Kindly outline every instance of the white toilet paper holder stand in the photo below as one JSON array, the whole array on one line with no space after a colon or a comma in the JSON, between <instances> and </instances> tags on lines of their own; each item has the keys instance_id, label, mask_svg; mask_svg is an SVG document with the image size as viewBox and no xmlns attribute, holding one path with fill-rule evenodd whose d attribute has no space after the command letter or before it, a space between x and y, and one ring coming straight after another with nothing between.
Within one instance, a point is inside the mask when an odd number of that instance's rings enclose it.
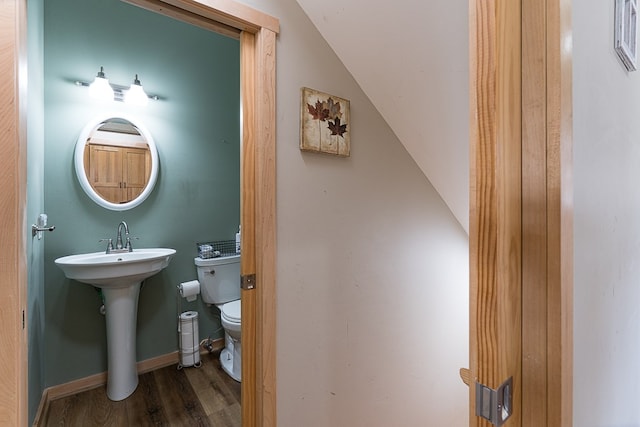
<instances>
[{"instance_id":1,"label":"white toilet paper holder stand","mask_svg":"<svg viewBox=\"0 0 640 427\"><path fill-rule=\"evenodd\" d=\"M181 286L177 284L176 288L177 316L176 318L177 322L177 337L179 349L179 361L177 366L177 370L181 370L184 366L192 366L196 368L199 368L203 365L199 357L197 362L192 365L182 365L182 353L183 349L181 343L181 325L182 303L182 299ZM194 339L198 342L194 342L196 348L198 352L200 347L199 338Z\"/></svg>"}]
</instances>

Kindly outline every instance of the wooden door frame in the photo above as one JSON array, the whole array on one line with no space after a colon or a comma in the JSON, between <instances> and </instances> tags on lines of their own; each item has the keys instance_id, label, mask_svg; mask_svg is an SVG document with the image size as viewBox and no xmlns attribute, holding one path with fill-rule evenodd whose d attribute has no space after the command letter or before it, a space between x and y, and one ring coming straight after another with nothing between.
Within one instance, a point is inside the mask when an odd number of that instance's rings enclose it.
<instances>
[{"instance_id":1,"label":"wooden door frame","mask_svg":"<svg viewBox=\"0 0 640 427\"><path fill-rule=\"evenodd\" d=\"M471 163L470 204L470 379L495 388L509 376L514 376L514 413L507 426L572 426L573 368L573 264L571 0L532 0L516 2L509 0L470 0ZM475 388L470 385L470 426L491 425L475 415Z\"/></svg>"},{"instance_id":2,"label":"wooden door frame","mask_svg":"<svg viewBox=\"0 0 640 427\"><path fill-rule=\"evenodd\" d=\"M279 31L279 20L233 0L133 0L129 2L223 34L240 38L241 52L241 79L243 128L242 215L242 268L243 275L255 274L255 290L243 292L243 348L254 356L243 360L243 390L242 394L243 426L276 426L275 319L276 250L275 191L275 108L276 36ZM24 325L27 282L26 252L28 231L26 225L26 172L27 168L26 107L26 41L27 15L26 0L0 0L0 94L2 101L0 105L0 216L4 220L0 243L6 252L1 262L0 286L3 290L0 299L0 344L0 418L10 425L27 425L28 416L27 403L27 329ZM249 328L249 337L245 336L245 321Z\"/></svg>"},{"instance_id":3,"label":"wooden door frame","mask_svg":"<svg viewBox=\"0 0 640 427\"><path fill-rule=\"evenodd\" d=\"M0 321L2 325L0 329L0 417L7 425L26 426L28 421L27 396L28 392L27 377L27 329L25 325L27 302L27 268L26 257L28 232L26 218L26 172L27 168L26 109L27 91L26 62L27 54L26 45L27 13L26 0L0 0L0 107L0 217L4 223L0 236L0 247L4 248L0 268Z\"/></svg>"},{"instance_id":4,"label":"wooden door frame","mask_svg":"<svg viewBox=\"0 0 640 427\"><path fill-rule=\"evenodd\" d=\"M255 288L242 290L242 424L246 427L276 426L276 370L275 305L276 267L275 156L276 36L279 31L279 21L273 17L231 0L122 0L127 2L240 40L240 74L242 121L241 166L241 207L242 241L241 274L243 278L255 277Z\"/></svg>"}]
</instances>

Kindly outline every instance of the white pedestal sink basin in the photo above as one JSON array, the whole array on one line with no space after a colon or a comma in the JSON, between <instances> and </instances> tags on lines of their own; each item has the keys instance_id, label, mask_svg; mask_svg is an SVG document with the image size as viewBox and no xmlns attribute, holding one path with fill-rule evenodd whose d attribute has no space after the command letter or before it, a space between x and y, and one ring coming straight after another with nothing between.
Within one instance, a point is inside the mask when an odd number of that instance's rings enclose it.
<instances>
[{"instance_id":1,"label":"white pedestal sink basin","mask_svg":"<svg viewBox=\"0 0 640 427\"><path fill-rule=\"evenodd\" d=\"M108 369L107 396L114 401L123 400L135 391L138 381L136 362L136 330L138 298L141 282L165 268L176 251L168 248L150 248L148 249L135 249L131 252L111 253L100 252L67 256L56 259L55 264L62 269L67 278L89 284L102 289L105 305L108 354Z\"/></svg>"}]
</instances>

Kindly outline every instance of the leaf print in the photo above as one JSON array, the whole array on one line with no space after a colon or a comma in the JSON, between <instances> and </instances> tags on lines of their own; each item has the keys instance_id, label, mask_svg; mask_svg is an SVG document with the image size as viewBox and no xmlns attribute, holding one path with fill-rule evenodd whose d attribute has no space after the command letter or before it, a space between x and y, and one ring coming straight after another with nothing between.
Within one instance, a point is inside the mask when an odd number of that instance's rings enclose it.
<instances>
[{"instance_id":1,"label":"leaf print","mask_svg":"<svg viewBox=\"0 0 640 427\"><path fill-rule=\"evenodd\" d=\"M310 115L312 116L314 120L326 121L329 116L329 109L327 109L326 104L317 99L315 107L307 103L308 110Z\"/></svg>"},{"instance_id":2,"label":"leaf print","mask_svg":"<svg viewBox=\"0 0 640 427\"><path fill-rule=\"evenodd\" d=\"M335 118L334 122L329 121L328 123L328 127L331 132L331 135L338 135L342 137L343 137L344 133L346 133L347 124L341 124L341 122L340 118Z\"/></svg>"},{"instance_id":3,"label":"leaf print","mask_svg":"<svg viewBox=\"0 0 640 427\"><path fill-rule=\"evenodd\" d=\"M348 100L312 89L303 87L301 91L300 118L300 150L331 154L344 157L350 157L350 136L351 132L350 105Z\"/></svg>"},{"instance_id":4,"label":"leaf print","mask_svg":"<svg viewBox=\"0 0 640 427\"><path fill-rule=\"evenodd\" d=\"M341 106L339 102L335 102L330 96L327 101L328 114L328 118L333 119L337 119L342 117Z\"/></svg>"}]
</instances>

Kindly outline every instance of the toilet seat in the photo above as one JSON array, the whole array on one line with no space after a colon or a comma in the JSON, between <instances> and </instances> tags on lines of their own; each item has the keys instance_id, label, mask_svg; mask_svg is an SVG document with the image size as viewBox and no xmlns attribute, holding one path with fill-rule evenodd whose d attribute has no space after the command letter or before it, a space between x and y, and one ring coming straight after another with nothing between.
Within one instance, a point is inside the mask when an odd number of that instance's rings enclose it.
<instances>
[{"instance_id":1,"label":"toilet seat","mask_svg":"<svg viewBox=\"0 0 640 427\"><path fill-rule=\"evenodd\" d=\"M222 305L221 310L221 314L225 319L227 321L231 323L236 323L241 324L241 300L235 300Z\"/></svg>"}]
</instances>

